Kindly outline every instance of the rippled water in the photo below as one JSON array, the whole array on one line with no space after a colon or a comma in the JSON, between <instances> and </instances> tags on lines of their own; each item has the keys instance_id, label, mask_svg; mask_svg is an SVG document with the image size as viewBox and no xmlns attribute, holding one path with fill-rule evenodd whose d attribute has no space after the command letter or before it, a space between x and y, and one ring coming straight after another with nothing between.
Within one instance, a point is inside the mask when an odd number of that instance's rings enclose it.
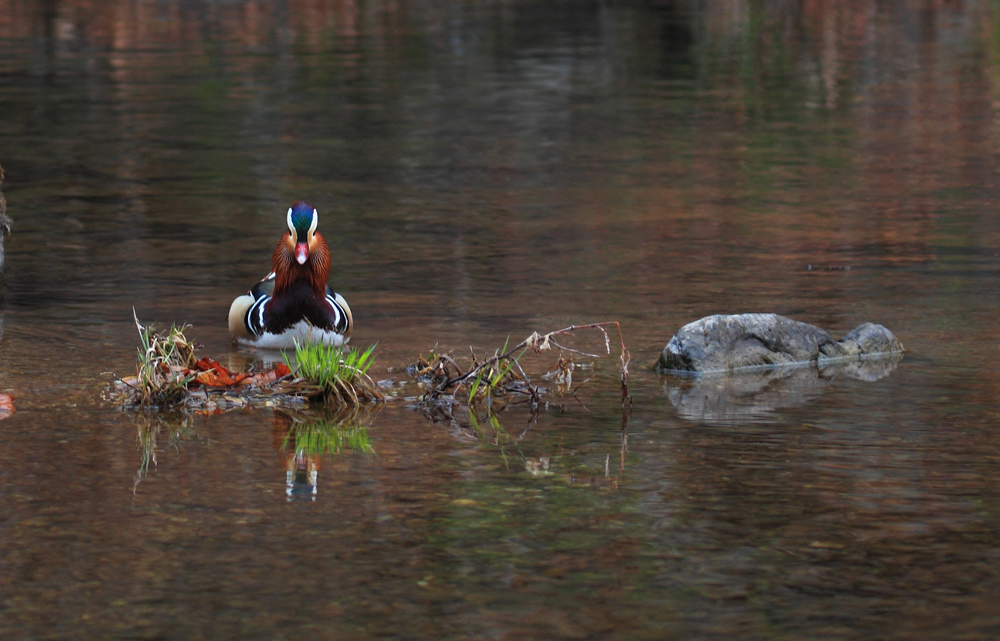
<instances>
[{"instance_id":1,"label":"rippled water","mask_svg":"<svg viewBox=\"0 0 1000 641\"><path fill-rule=\"evenodd\" d=\"M0 162L12 220L1 299L0 391L13 394L18 411L0 424L0 634L3 638L338 639L988 638L1000 631L1000 451L996 330L1000 225L996 217L1000 27L990 3L596 2L529 3L30 2L0 0ZM400 400L362 417L336 453L296 456L297 444L332 431L328 413L261 410L183 418L131 416L101 402L103 387L135 366L133 308L143 321L188 322L204 353L241 368L259 355L231 348L224 321L230 300L265 273L289 203L303 197L316 205L333 257L332 284L352 303L357 346L377 342L375 377L405 381L400 368L434 347L463 359L542 330L619 319L631 354L632 415L622 417L616 355L600 360L576 397L553 391L554 406L536 418L519 409L502 414L498 425L432 422ZM865 320L886 324L909 349L901 363L875 376L802 372L786 378L699 382L658 377L650 368L677 328L707 314L770 310L821 326L838 337ZM596 351L604 340L595 332L575 344ZM528 371L542 373L553 360L534 356Z\"/></svg>"}]
</instances>

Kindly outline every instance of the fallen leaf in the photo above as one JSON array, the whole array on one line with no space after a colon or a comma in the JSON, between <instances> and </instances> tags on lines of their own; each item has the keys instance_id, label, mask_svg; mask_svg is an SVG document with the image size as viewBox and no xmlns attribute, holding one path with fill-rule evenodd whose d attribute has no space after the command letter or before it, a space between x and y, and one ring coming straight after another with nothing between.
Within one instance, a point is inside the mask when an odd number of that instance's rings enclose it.
<instances>
[{"instance_id":1,"label":"fallen leaf","mask_svg":"<svg viewBox=\"0 0 1000 641\"><path fill-rule=\"evenodd\" d=\"M216 387L225 388L234 386L237 382L226 372L220 373L213 370L199 373L196 377L195 381L207 387Z\"/></svg>"},{"instance_id":2,"label":"fallen leaf","mask_svg":"<svg viewBox=\"0 0 1000 641\"><path fill-rule=\"evenodd\" d=\"M285 376L291 374L291 371L286 364L278 364L271 370L247 377L239 381L239 385L264 385L272 383Z\"/></svg>"},{"instance_id":3,"label":"fallen leaf","mask_svg":"<svg viewBox=\"0 0 1000 641\"><path fill-rule=\"evenodd\" d=\"M191 371L200 371L195 378L195 382L199 383L208 387L232 387L251 376L247 373L243 373L233 374L230 370L213 359L207 358L202 358L195 362Z\"/></svg>"},{"instance_id":4,"label":"fallen leaf","mask_svg":"<svg viewBox=\"0 0 1000 641\"><path fill-rule=\"evenodd\" d=\"M193 368L203 371L209 371L214 370L231 375L232 374L227 368L211 358L206 357L198 360L193 364Z\"/></svg>"}]
</instances>

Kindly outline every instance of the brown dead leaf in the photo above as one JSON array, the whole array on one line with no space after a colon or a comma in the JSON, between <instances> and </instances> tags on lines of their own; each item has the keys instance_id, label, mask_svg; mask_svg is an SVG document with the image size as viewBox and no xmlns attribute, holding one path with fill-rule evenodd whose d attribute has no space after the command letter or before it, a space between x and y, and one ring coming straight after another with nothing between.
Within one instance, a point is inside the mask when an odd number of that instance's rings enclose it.
<instances>
[{"instance_id":1,"label":"brown dead leaf","mask_svg":"<svg viewBox=\"0 0 1000 641\"><path fill-rule=\"evenodd\" d=\"M195 381L207 387L226 388L235 386L240 379L247 378L245 374L238 379L234 379L226 369L221 372L211 370L202 372L196 376Z\"/></svg>"},{"instance_id":2,"label":"brown dead leaf","mask_svg":"<svg viewBox=\"0 0 1000 641\"><path fill-rule=\"evenodd\" d=\"M276 365L273 369L251 376L247 376L239 381L239 385L255 385L260 386L272 383L285 376L289 375L291 371L284 363Z\"/></svg>"},{"instance_id":3,"label":"brown dead leaf","mask_svg":"<svg viewBox=\"0 0 1000 641\"><path fill-rule=\"evenodd\" d=\"M203 371L208 371L215 370L221 372L225 372L231 375L231 372L224 366L213 359L205 357L198 360L192 365L192 369Z\"/></svg>"},{"instance_id":4,"label":"brown dead leaf","mask_svg":"<svg viewBox=\"0 0 1000 641\"><path fill-rule=\"evenodd\" d=\"M233 387L251 375L247 373L241 373L233 374L230 370L213 359L207 358L202 358L194 363L191 371L201 371L195 377L194 381L207 387L215 387L220 388Z\"/></svg>"}]
</instances>

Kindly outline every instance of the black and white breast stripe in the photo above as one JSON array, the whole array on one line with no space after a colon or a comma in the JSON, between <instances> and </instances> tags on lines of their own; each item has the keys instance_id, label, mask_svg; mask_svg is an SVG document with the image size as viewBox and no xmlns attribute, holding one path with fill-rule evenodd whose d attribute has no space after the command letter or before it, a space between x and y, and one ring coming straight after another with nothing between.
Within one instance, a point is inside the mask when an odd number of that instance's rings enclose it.
<instances>
[{"instance_id":1,"label":"black and white breast stripe","mask_svg":"<svg viewBox=\"0 0 1000 641\"><path fill-rule=\"evenodd\" d=\"M348 317L340 303L336 299L337 295L328 288L327 289L326 300L331 306L334 312L334 329L337 333L342 334L348 330Z\"/></svg>"},{"instance_id":2,"label":"black and white breast stripe","mask_svg":"<svg viewBox=\"0 0 1000 641\"><path fill-rule=\"evenodd\" d=\"M247 311L244 317L244 325L257 339L266 332L266 325L264 316L265 307L272 297L268 295L262 295L254 301ZM344 334L349 328L349 318L343 307L337 299L338 295L328 288L325 298L333 312L333 331L339 334Z\"/></svg>"},{"instance_id":3,"label":"black and white breast stripe","mask_svg":"<svg viewBox=\"0 0 1000 641\"><path fill-rule=\"evenodd\" d=\"M259 338L265 332L264 311L265 305L271 300L271 296L264 295L256 299L247 311L244 318L244 322L245 326L254 336Z\"/></svg>"}]
</instances>

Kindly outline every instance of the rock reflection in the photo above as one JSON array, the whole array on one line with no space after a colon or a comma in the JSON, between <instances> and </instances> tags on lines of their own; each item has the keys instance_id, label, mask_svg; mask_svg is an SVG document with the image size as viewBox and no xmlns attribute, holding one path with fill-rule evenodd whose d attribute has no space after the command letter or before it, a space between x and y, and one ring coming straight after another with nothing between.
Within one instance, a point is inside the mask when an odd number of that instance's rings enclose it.
<instances>
[{"instance_id":1,"label":"rock reflection","mask_svg":"<svg viewBox=\"0 0 1000 641\"><path fill-rule=\"evenodd\" d=\"M324 455L340 454L347 450L373 455L374 451L367 429L362 423L358 412L314 414L299 412L276 411L274 415L273 442L284 464L286 475L285 481L288 500L302 499L315 500L318 493L318 479Z\"/></svg>"},{"instance_id":2,"label":"rock reflection","mask_svg":"<svg viewBox=\"0 0 1000 641\"><path fill-rule=\"evenodd\" d=\"M681 418L698 423L722 426L771 420L780 409L802 406L823 394L833 380L840 376L866 381L875 381L889 375L902 359L902 354L894 353L862 360L827 360L819 366L812 364L742 372L730 375L687 376L669 375L663 377L664 389Z\"/></svg>"}]
</instances>

